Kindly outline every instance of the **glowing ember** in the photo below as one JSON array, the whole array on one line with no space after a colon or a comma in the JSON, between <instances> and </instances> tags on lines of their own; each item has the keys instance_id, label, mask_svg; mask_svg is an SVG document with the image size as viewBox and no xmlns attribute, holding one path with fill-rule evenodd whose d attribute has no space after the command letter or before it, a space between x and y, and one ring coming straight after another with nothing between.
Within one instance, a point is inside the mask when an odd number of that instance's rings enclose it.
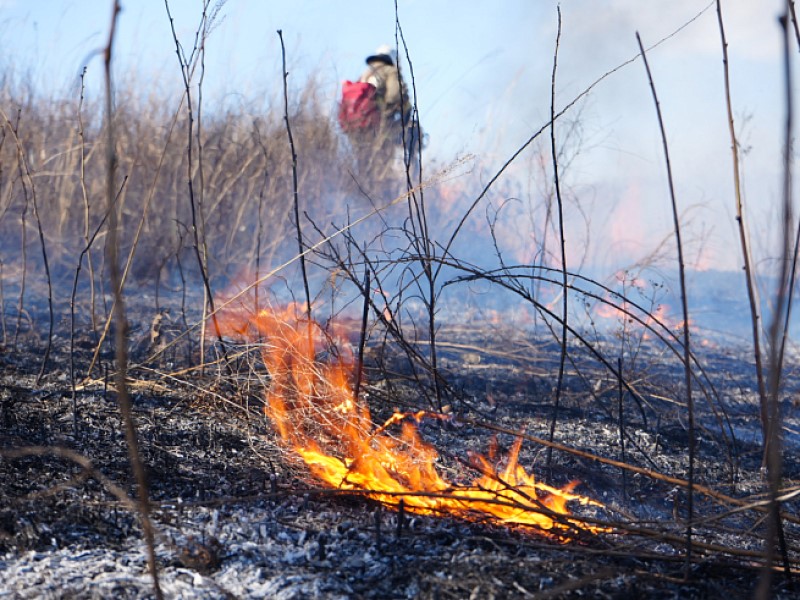
<instances>
[{"instance_id":1,"label":"glowing ember","mask_svg":"<svg viewBox=\"0 0 800 600\"><path fill-rule=\"evenodd\" d=\"M536 482L517 461L522 438L514 444L505 468L499 472L482 455L471 456L471 465L482 474L469 486L447 482L435 469L438 452L421 438L415 423L424 418L448 419L446 415L424 412L395 414L380 427L374 426L368 406L354 397L349 381L353 370L353 357L316 325L303 319L299 307L291 305L283 310L263 310L254 315L228 313L222 321L227 332L261 344L262 356L270 376L265 408L283 442L301 457L313 475L334 488L357 491L388 506L397 506L402 498L406 510L422 514L447 514L475 520L487 517L508 524L534 527L566 540L568 530L600 531L570 517L565 504L570 501L603 506L587 498L571 493L574 484L558 489ZM324 362L317 359L317 350L327 352L330 358ZM399 425L399 436L389 433Z\"/></svg>"}]
</instances>

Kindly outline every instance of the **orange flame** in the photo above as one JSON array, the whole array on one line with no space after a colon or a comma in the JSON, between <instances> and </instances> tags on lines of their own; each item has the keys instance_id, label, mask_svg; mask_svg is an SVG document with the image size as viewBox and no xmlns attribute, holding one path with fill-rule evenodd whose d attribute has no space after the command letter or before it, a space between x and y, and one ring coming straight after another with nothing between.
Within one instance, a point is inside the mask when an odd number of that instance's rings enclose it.
<instances>
[{"instance_id":1,"label":"orange flame","mask_svg":"<svg viewBox=\"0 0 800 600\"><path fill-rule=\"evenodd\" d=\"M422 514L448 514L472 520L488 517L507 524L534 527L557 539L568 540L567 531L601 531L569 516L566 504L571 501L598 506L602 505L590 499L571 493L576 483L557 489L538 482L517 461L522 439L518 438L511 451L506 467L499 473L482 455L472 455L470 463L481 475L469 485L452 484L437 472L435 464L439 456L435 448L422 439L415 423L424 418L449 419L447 415L422 411L414 413L396 413L380 427L374 427L367 405L355 398L349 382L353 369L352 356L339 347L315 324L303 318L298 305L289 305L285 310L261 310L255 315L229 312L221 321L227 332L252 341L260 340L263 360L270 376L265 408L283 443L301 457L313 475L334 488L358 491L386 505L397 506L401 498L406 511ZM331 358L324 362L317 359L317 350L326 351ZM399 435L391 434L389 430L399 424Z\"/></svg>"}]
</instances>

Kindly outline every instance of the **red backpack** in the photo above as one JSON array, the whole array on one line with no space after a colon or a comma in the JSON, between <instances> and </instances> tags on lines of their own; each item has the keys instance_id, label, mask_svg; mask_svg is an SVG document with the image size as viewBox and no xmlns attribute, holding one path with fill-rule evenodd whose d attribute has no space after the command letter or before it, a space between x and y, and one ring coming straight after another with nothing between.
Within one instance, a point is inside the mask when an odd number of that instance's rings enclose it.
<instances>
[{"instance_id":1,"label":"red backpack","mask_svg":"<svg viewBox=\"0 0 800 600\"><path fill-rule=\"evenodd\" d=\"M345 133L361 131L376 127L379 123L380 117L376 96L377 90L371 83L344 81L342 85L342 96L339 108L338 119L341 128Z\"/></svg>"}]
</instances>

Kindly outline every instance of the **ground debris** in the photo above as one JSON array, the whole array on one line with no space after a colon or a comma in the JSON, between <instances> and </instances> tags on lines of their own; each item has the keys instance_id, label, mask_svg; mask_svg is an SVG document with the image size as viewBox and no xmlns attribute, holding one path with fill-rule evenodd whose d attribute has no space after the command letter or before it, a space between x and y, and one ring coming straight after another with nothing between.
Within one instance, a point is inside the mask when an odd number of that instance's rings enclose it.
<instances>
[{"instance_id":1,"label":"ground debris","mask_svg":"<svg viewBox=\"0 0 800 600\"><path fill-rule=\"evenodd\" d=\"M132 387L142 453L150 481L161 581L166 597L219 598L501 598L634 597L665 598L750 597L760 574L755 562L761 547L760 528L747 531L753 518L697 495L695 511L704 518L695 530L696 556L690 581L684 581L683 541L685 497L680 487L630 472L623 482L619 468L560 453L547 475L554 486L580 479L580 491L604 503L610 512L588 511L583 515L624 525L616 530L564 544L495 523L406 515L398 527L398 515L360 497L316 489L303 468L279 446L259 407L257 385L245 396L230 393L242 385L194 376L190 385L153 376L153 385ZM2 592L21 598L60 597L151 598L152 591L138 519L85 470L63 458L34 454L0 461L0 571L3 575ZM0 374L3 425L0 450L54 446L72 448L91 459L93 467L133 495L135 490L113 391L99 381L77 392L74 405L67 380L53 372L38 389L33 377L6 363ZM453 398L454 420L420 424L421 434L443 449L442 468L454 482L464 478L462 458L469 452L485 453L494 435L493 452L503 457L515 438L483 429L462 419L487 420L496 426L547 437L549 387L541 384L550 359L535 356L540 382L532 385L530 369L489 353L460 361L456 344L441 357L465 395ZM678 477L684 468L685 433L676 410L664 401L660 419L644 424L633 407L628 425L628 460ZM562 444L618 459L619 427L603 410L604 397L590 402L578 386L563 398L557 438ZM744 437L735 487L725 483L728 469L724 448L709 419L703 421L697 471L703 483L740 497L762 489L755 440ZM372 374L369 389L377 415L393 406L381 398L390 389L395 401L414 394L401 380L383 383ZM742 431L753 428L753 407L731 393L730 416ZM543 449L526 443L519 460L537 471L542 464ZM774 598L791 598L778 575ZM464 334L467 349L488 344ZM797 539L796 524L787 522L789 540ZM797 477L797 464L788 464L788 477ZM725 547L753 554L726 554Z\"/></svg>"}]
</instances>

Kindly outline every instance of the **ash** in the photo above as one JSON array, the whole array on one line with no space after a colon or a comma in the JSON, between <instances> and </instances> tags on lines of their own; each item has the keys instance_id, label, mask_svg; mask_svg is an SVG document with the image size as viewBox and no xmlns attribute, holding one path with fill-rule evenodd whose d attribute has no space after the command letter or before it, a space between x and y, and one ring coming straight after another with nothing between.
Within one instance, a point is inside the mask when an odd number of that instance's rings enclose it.
<instances>
[{"instance_id":1,"label":"ash","mask_svg":"<svg viewBox=\"0 0 800 600\"><path fill-rule=\"evenodd\" d=\"M317 488L305 469L280 446L262 414L259 382L209 374L167 378L158 370L135 372L132 393L143 458L148 471L160 582L166 598L412 598L637 597L660 598L751 597L761 573L755 562L762 552L763 514L696 495L696 548L690 578L684 582L685 491L673 483L630 472L577 455L555 452L547 470L544 447L525 442L519 462L556 487L576 479L582 482L576 491L606 504L606 511L570 505L574 514L603 521L612 531L561 542L502 524L400 514L357 495ZM154 596L138 519L84 468L46 452L0 459L0 598L149 598ZM513 341L462 329L443 331L440 364L452 387L452 422L423 424L422 435L442 451L437 466L453 481L464 480L467 452L484 452L495 434L499 456L513 444L513 436L481 428L479 422L547 438L558 348L551 343L515 347ZM91 459L94 468L136 497L114 391L104 376L76 390L73 403L66 349L56 348L56 365L38 387L34 382L38 355L33 350L5 353L0 361L0 449L68 447ZM673 387L680 379L658 350L642 346L638 358L643 407L626 398L625 455L621 453L616 382L576 362L568 372L554 439L561 444L681 478L686 476L686 429ZM745 354L715 349L706 359L722 384L726 416L738 441L731 451L712 408L699 406L697 482L734 497L754 501L763 490L757 410ZM372 354L381 371L371 373L367 390L376 415L419 402L418 390L391 365L387 347ZM791 393L785 397L786 487L800 477L796 456L800 426ZM785 504L789 558L797 567L797 506L791 498ZM791 598L787 582L776 572L773 597Z\"/></svg>"}]
</instances>

